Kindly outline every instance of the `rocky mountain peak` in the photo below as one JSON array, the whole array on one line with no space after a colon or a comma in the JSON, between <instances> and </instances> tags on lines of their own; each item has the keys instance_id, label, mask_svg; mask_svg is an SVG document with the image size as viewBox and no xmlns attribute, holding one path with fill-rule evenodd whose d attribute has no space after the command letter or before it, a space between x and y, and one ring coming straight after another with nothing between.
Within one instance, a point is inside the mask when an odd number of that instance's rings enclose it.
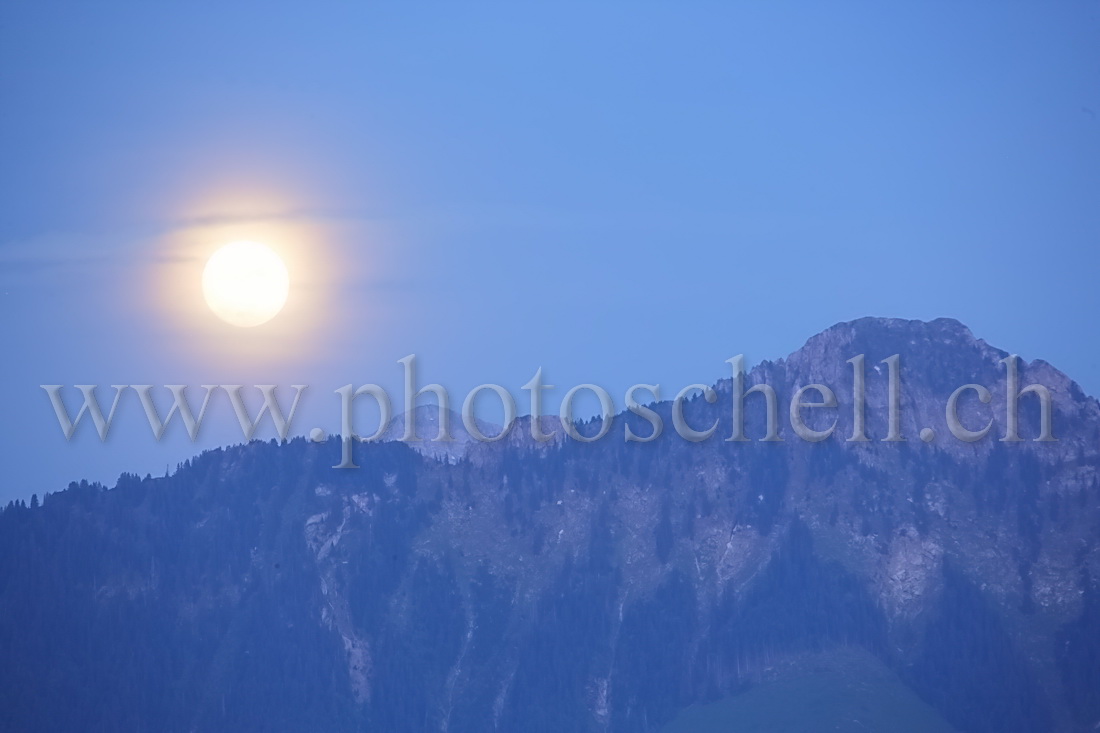
<instances>
[{"instance_id":1,"label":"rocky mountain peak","mask_svg":"<svg viewBox=\"0 0 1100 733\"><path fill-rule=\"evenodd\" d=\"M760 441L761 402L753 395L750 441L682 441L669 429L653 443L555 441L534 449L519 438L478 446L474 454L440 461L398 441L356 445L358 470L335 470L340 442L261 442L205 453L163 480L128 479L109 491L81 485L46 497L39 508L14 507L0 513L0 641L8 656L4 713L14 730L48 717L57 729L152 728L159 719L188 721L180 730L221 730L262 710L265 730L515 731L653 732L685 707L746 689L778 667L797 666L806 655L859 646L960 730L981 733L1090 730L1100 718L1100 585L1100 409L1046 362L1021 363L1021 386L1034 380L1049 387L1055 400L1057 442L1003 443L1004 353L980 341L955 320L862 319L828 328L788 358L756 366L749 381L768 381L786 405L798 386L820 381L838 394L838 434L824 442ZM958 385L985 383L995 403L969 403L968 425L994 420L993 436L973 444L950 439L943 425L945 400ZM850 443L851 357L865 353L870 441ZM897 353L902 363L902 442L883 442L887 358ZM696 399L689 416L699 425L717 416L719 407ZM417 409L418 431L432 445L434 407ZM127 645L125 677L108 651L114 642ZM91 701L76 721L65 702L80 696ZM932 443L916 437L927 426L938 432Z\"/></svg>"}]
</instances>

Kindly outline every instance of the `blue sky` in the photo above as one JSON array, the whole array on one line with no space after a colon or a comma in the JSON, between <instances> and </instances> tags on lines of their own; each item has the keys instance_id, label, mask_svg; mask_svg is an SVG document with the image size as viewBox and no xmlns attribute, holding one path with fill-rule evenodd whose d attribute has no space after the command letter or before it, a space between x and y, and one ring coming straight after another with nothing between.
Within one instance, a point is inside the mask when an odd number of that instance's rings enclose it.
<instances>
[{"instance_id":1,"label":"blue sky","mask_svg":"<svg viewBox=\"0 0 1100 733\"><path fill-rule=\"evenodd\" d=\"M307 383L314 417L333 426L332 389L349 382L400 385L399 357L416 352L424 380L441 382L458 394L487 381L518 389L540 365L554 385L597 382L618 395L636 381L678 386L725 375L724 360L742 351L751 362L785 355L831 324L865 315L957 318L997 346L1051 362L1100 395L1097 313L1100 309L1100 5L1091 2L1028 4L673 4L419 5L311 4L7 3L0 12L0 336L3 347L0 500L60 489L71 479L113 480L122 470L157 473L203 447L241 439L235 422L220 416L194 447L176 430L155 446L133 400L105 446L86 425L66 444L39 384ZM217 241L253 235L286 239L291 258L292 300L286 315L248 334L217 322L200 300L194 266Z\"/></svg>"}]
</instances>

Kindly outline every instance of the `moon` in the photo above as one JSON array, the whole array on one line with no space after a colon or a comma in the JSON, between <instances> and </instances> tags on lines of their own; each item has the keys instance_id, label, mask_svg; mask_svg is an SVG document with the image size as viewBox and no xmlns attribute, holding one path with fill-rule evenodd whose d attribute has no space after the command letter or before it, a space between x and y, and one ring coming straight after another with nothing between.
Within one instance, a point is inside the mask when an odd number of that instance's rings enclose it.
<instances>
[{"instance_id":1,"label":"moon","mask_svg":"<svg viewBox=\"0 0 1100 733\"><path fill-rule=\"evenodd\" d=\"M254 327L269 321L283 309L289 292L289 275L283 260L268 246L260 242L241 241L225 245L215 252L206 263L202 278L202 291L207 304L213 313L229 324L240 327Z\"/></svg>"}]
</instances>

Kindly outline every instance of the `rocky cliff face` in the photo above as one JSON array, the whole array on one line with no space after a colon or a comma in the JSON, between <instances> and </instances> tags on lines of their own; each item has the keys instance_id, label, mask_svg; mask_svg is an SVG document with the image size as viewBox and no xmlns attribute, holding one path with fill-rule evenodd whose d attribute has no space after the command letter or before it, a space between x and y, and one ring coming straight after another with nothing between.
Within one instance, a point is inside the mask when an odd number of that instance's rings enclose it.
<instances>
[{"instance_id":1,"label":"rocky cliff face","mask_svg":"<svg viewBox=\"0 0 1100 733\"><path fill-rule=\"evenodd\" d=\"M1021 398L1020 442L1005 442L1006 354L983 343L959 323L864 319L825 330L787 359L755 366L743 386L767 382L778 394L781 441L765 442L764 398L754 393L745 400L747 442L729 442L734 381L718 381L716 405L696 398L684 415L698 429L718 420L716 436L694 444L674 434L668 402L654 407L665 419L665 435L650 443L625 443L619 427L601 442L536 445L519 437L491 445L462 442L460 456L424 456L397 442L356 447L359 471L336 471L338 443L254 444L203 454L166 480L123 478L113 490L80 484L48 497L40 509L10 508L0 516L0 647L5 653L0 718L23 729L160 730L655 731L686 705L737 692L804 653L859 645L883 661L961 731L1092 730L1100 715L1100 405L1047 363L1020 363L1018 387L1040 382L1052 392L1055 442L1038 442L1038 399ZM799 386L828 384L840 405L805 421L821 430L836 417L836 433L819 443L796 438L786 410ZM951 437L943 410L952 391L971 382L990 389L988 406L971 391L958 403L962 423L975 430L992 420L991 436L972 443ZM853 356L865 354L867 441L853 441ZM896 353L901 365L900 442L887 441L889 357ZM646 422L628 414L615 419L647 434Z\"/></svg>"}]
</instances>

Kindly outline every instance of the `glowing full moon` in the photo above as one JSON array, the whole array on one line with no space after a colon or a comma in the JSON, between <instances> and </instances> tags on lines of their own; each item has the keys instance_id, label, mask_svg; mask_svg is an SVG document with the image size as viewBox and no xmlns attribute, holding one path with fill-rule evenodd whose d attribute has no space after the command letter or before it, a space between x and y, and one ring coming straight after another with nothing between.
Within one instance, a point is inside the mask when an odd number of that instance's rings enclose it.
<instances>
[{"instance_id":1,"label":"glowing full moon","mask_svg":"<svg viewBox=\"0 0 1100 733\"><path fill-rule=\"evenodd\" d=\"M286 301L289 288L289 276L282 259L271 249L262 243L242 241L225 245L211 256L204 269L202 280L203 295L210 309L220 318L230 324L241 327L252 327L265 323L279 313Z\"/></svg>"}]
</instances>

